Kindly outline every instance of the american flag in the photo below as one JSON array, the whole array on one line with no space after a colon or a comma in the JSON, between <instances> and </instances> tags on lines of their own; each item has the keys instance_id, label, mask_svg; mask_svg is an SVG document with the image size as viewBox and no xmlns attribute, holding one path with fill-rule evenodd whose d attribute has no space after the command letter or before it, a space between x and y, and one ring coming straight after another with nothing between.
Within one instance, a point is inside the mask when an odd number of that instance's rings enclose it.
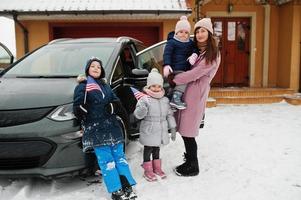
<instances>
[{"instance_id":1,"label":"american flag","mask_svg":"<svg viewBox=\"0 0 301 200\"><path fill-rule=\"evenodd\" d=\"M97 90L101 91L101 88L100 87L92 77L88 76L87 78L86 91L88 91L88 92L93 90Z\"/></svg>"},{"instance_id":2,"label":"american flag","mask_svg":"<svg viewBox=\"0 0 301 200\"><path fill-rule=\"evenodd\" d=\"M137 100L141 99L143 97L148 97L150 96L146 94L142 92L141 92L135 88L131 87L130 87L134 95Z\"/></svg>"},{"instance_id":3,"label":"american flag","mask_svg":"<svg viewBox=\"0 0 301 200\"><path fill-rule=\"evenodd\" d=\"M86 91L89 92L93 90L99 90L102 94L103 98L104 96L104 94L101 88L92 77L88 76L87 78Z\"/></svg>"}]
</instances>

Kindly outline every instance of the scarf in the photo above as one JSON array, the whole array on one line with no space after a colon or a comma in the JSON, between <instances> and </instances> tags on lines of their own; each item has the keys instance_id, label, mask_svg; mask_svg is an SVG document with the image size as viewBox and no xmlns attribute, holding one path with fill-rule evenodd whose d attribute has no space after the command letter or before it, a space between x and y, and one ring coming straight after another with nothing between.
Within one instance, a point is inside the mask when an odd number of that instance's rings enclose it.
<instances>
[{"instance_id":1,"label":"scarf","mask_svg":"<svg viewBox=\"0 0 301 200\"><path fill-rule=\"evenodd\" d=\"M145 88L143 89L145 93L154 98L159 99L163 97L165 93L165 91L162 87L162 90L158 92L154 92L147 88Z\"/></svg>"}]
</instances>

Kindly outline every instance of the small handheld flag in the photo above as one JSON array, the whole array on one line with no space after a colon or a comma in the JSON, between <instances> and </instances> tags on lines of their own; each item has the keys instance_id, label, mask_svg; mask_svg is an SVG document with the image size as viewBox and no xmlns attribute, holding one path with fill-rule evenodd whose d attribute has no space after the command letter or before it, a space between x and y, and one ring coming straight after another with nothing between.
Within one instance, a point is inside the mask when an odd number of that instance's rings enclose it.
<instances>
[{"instance_id":1,"label":"small handheld flag","mask_svg":"<svg viewBox=\"0 0 301 200\"><path fill-rule=\"evenodd\" d=\"M87 78L86 91L87 92L89 92L93 90L99 90L102 94L103 98L104 96L104 94L101 88L92 77L88 76Z\"/></svg>"},{"instance_id":2,"label":"small handheld flag","mask_svg":"<svg viewBox=\"0 0 301 200\"><path fill-rule=\"evenodd\" d=\"M148 97L150 96L146 94L142 92L141 92L135 88L131 87L130 87L136 99L138 100L144 97Z\"/></svg>"}]
</instances>

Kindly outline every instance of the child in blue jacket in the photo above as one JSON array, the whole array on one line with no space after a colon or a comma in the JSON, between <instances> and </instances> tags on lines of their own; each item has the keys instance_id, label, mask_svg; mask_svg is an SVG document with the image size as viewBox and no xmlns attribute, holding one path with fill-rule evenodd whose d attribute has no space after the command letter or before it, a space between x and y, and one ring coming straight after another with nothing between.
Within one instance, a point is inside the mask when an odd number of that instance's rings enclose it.
<instances>
[{"instance_id":1,"label":"child in blue jacket","mask_svg":"<svg viewBox=\"0 0 301 200\"><path fill-rule=\"evenodd\" d=\"M194 43L190 38L190 33L191 27L188 21L186 16L182 16L175 26L175 31L168 34L168 40L165 47L163 55L163 73L164 77L169 79L171 77L168 77L189 70L191 65L187 59L190 57L193 52L194 47ZM186 85L177 85L173 90L172 98L170 102L171 106L180 109L186 109L186 103L182 102L182 96L186 89Z\"/></svg>"},{"instance_id":2,"label":"child in blue jacket","mask_svg":"<svg viewBox=\"0 0 301 200\"><path fill-rule=\"evenodd\" d=\"M115 200L136 199L137 195L133 192L132 187L136 182L132 176L126 159L124 153L124 140L122 130L116 117L115 110L120 106L120 102L117 96L113 92L108 84L102 79L105 78L105 72L102 66L102 62L97 58L89 59L85 68L85 72L87 80L80 83L76 86L74 93L74 103L73 107L74 113L77 118L82 119L82 125L84 133L82 138L83 144L83 151L86 152L90 150L94 151L96 155L98 163L103 175L104 182L109 193L112 193L112 199Z\"/></svg>"}]
</instances>

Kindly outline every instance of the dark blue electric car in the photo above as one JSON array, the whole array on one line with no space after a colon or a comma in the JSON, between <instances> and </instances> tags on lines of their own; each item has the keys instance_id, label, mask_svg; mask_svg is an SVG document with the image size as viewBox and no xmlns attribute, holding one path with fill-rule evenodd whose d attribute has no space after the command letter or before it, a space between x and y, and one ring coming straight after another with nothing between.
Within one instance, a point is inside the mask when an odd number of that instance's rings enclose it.
<instances>
[{"instance_id":1,"label":"dark blue electric car","mask_svg":"<svg viewBox=\"0 0 301 200\"><path fill-rule=\"evenodd\" d=\"M26 55L0 72L0 176L13 177L20 177L37 176L46 178L87 173L94 167L94 155L82 153L81 138L82 134L79 125L72 112L73 91L77 84L76 77L83 72L86 61L92 56L100 58L103 62L106 73L106 79L120 99L127 112L124 116L119 118L126 139L134 139L138 133L137 122L132 114L135 108L136 101L129 87L142 88L145 84L148 73L152 67L161 67L165 41L146 49L140 41L127 37L118 38L93 38L71 39L59 39L51 42ZM0 64L6 57L0 52ZM12 56L8 54L8 61L12 62Z\"/></svg>"}]
</instances>

